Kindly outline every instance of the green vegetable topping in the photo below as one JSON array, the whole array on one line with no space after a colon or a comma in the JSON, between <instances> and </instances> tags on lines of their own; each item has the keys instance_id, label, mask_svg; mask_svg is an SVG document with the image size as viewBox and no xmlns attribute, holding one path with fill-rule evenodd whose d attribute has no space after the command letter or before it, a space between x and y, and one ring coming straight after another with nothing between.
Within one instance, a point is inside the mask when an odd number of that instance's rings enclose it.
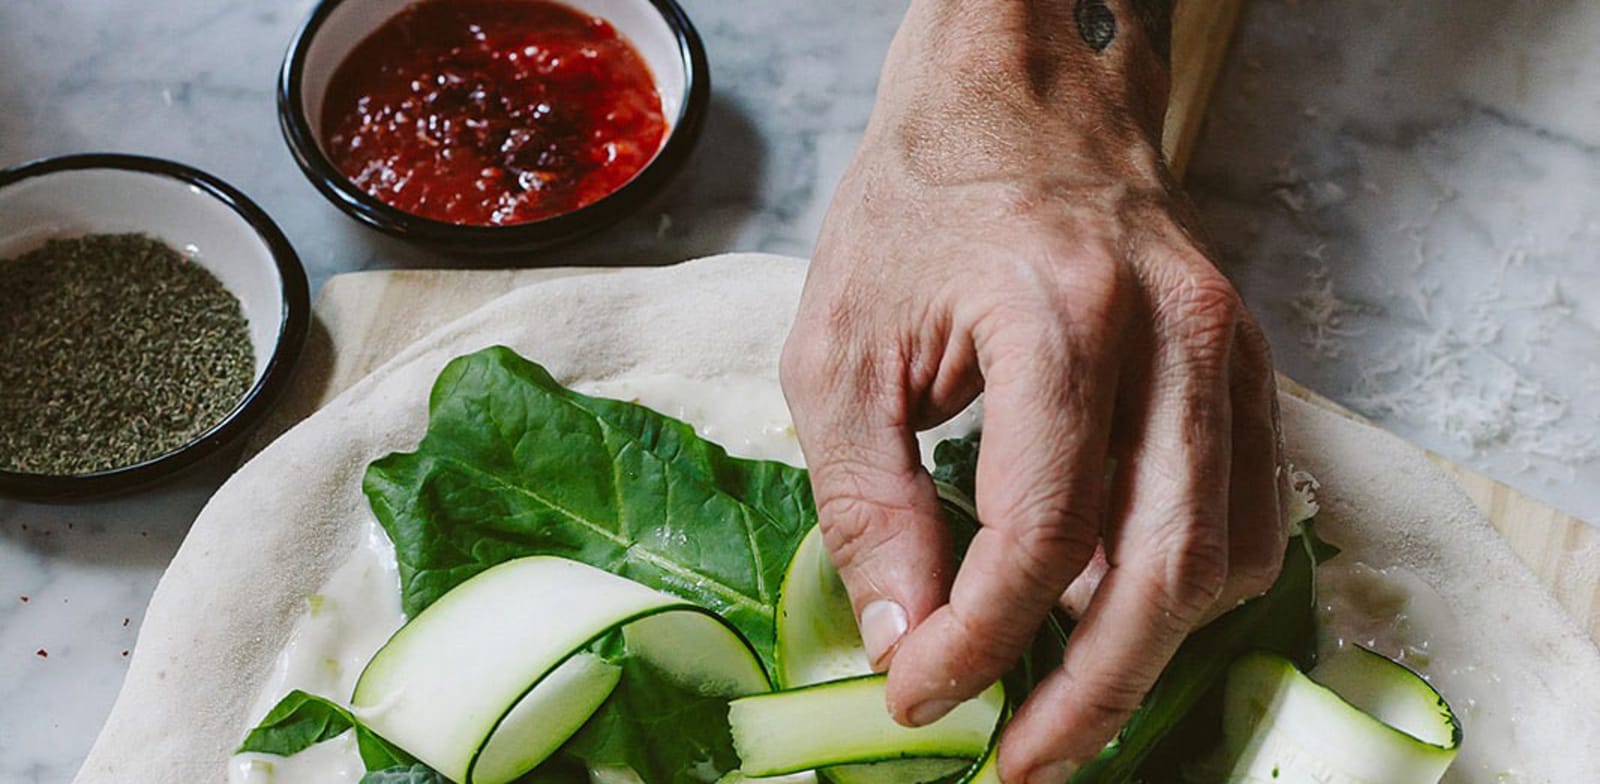
<instances>
[{"instance_id":1,"label":"green vegetable topping","mask_svg":"<svg viewBox=\"0 0 1600 784\"><path fill-rule=\"evenodd\" d=\"M375 513L397 548L404 610L411 618L453 587L489 567L520 556L553 555L576 560L693 601L722 615L750 641L767 668L772 666L775 608L784 571L798 543L816 519L806 471L779 463L731 458L721 447L699 438L691 426L632 403L588 397L564 388L542 368L501 346L456 359L444 369L431 394L429 430L416 451L385 456L370 467L364 485Z\"/></svg>"},{"instance_id":2,"label":"green vegetable topping","mask_svg":"<svg viewBox=\"0 0 1600 784\"><path fill-rule=\"evenodd\" d=\"M565 388L544 369L501 346L456 359L445 368L432 389L428 430L415 451L384 456L370 466L363 485L377 519L395 544L404 612L414 619L449 591L488 569L525 556L556 556L603 570L714 611L748 640L769 675L776 673L776 621L781 589L801 541L817 522L806 471L780 463L733 458L684 423L628 402L588 397ZM1271 590L1190 636L1121 734L1072 779L1075 784L1179 780L1221 742L1222 682L1230 664L1251 651L1269 651L1308 665L1314 646L1314 570L1335 552L1308 525L1289 542L1282 574ZM729 697L709 695L658 671L617 627L585 643L583 651L621 669L620 679L576 734L518 782L583 784L587 771L630 771L646 784L707 784L740 767L728 726ZM368 769L367 784L435 784L445 779L377 736L335 704L295 691L246 738L240 750L288 755L354 728ZM938 445L934 472L959 554L978 526L972 498L980 441L977 434ZM1006 703L1013 708L1060 659L1071 622L1052 616L1005 684ZM975 766L948 775L951 781L993 779L992 747ZM822 585L811 602L821 607L840 587ZM896 768L867 771L857 779L877 781ZM803 577L824 575L814 554ZM854 620L836 608L818 618ZM549 596L507 596L506 601L549 600ZM788 625L804 628L809 615Z\"/></svg>"},{"instance_id":3,"label":"green vegetable topping","mask_svg":"<svg viewBox=\"0 0 1600 784\"><path fill-rule=\"evenodd\" d=\"M369 771L416 764L416 760L404 751L387 742L355 719L349 711L327 699L296 690L283 698L246 737L235 753L255 752L283 756L291 756L312 746L340 735L353 727L356 731L359 750L364 764Z\"/></svg>"}]
</instances>

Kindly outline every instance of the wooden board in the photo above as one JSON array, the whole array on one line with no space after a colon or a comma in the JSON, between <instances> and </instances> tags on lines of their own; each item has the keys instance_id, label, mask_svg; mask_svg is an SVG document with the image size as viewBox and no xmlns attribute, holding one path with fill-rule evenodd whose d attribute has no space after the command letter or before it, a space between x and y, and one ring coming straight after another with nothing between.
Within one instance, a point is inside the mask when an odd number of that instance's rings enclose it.
<instances>
[{"instance_id":1,"label":"wooden board","mask_svg":"<svg viewBox=\"0 0 1600 784\"><path fill-rule=\"evenodd\" d=\"M1176 5L1173 22L1172 73L1163 144L1165 154L1175 178L1182 179L1201 129L1205 113L1215 81L1224 61L1242 6L1242 0L1187 0Z\"/></svg>"},{"instance_id":2,"label":"wooden board","mask_svg":"<svg viewBox=\"0 0 1600 784\"><path fill-rule=\"evenodd\" d=\"M606 274L605 270L569 269L371 271L334 276L324 287L316 307L316 322L295 389L256 439L259 444L311 413L413 341L499 295L525 285L573 274ZM1600 640L1600 573L1586 564L1600 558L1600 530L1437 455L1429 455L1458 481L1529 567L1596 640ZM1174 77L1165 146L1175 172L1182 172L1200 128L1206 102L1239 13L1240 0L1191 0L1179 4L1174 23ZM1280 386L1288 393L1368 426L1367 421L1281 375Z\"/></svg>"}]
</instances>

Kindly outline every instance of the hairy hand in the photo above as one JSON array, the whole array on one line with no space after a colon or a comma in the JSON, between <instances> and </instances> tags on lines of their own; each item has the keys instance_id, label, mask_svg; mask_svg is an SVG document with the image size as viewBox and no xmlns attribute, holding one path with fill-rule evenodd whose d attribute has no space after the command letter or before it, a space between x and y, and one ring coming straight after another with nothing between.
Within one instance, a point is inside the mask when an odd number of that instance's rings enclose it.
<instances>
[{"instance_id":1,"label":"hairy hand","mask_svg":"<svg viewBox=\"0 0 1600 784\"><path fill-rule=\"evenodd\" d=\"M834 198L783 358L781 375L812 476L825 542L846 583L875 666L888 669L890 709L903 724L925 725L992 683L1012 666L1052 608L1063 607L1079 619L1062 669L1047 676L1010 724L1001 745L1001 776L1013 784L1059 784L1103 746L1136 707L1184 637L1204 622L1269 587L1281 564L1285 533L1279 516L1275 388L1267 345L1236 293L1195 239L1150 139L1134 122L1085 124L1079 116L1034 123L977 118L965 132L952 112L930 133L926 95L915 78L895 79L894 53L884 83L914 86L881 98L865 143ZM981 391L986 399L976 498L981 528L956 574L934 487L921 464L915 434L966 408Z\"/></svg>"}]
</instances>

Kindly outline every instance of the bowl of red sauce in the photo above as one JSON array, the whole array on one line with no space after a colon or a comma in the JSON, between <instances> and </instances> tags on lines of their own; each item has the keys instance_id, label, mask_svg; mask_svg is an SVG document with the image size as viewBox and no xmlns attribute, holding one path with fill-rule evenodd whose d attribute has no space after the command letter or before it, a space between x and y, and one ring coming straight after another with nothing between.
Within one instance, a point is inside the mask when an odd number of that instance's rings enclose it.
<instances>
[{"instance_id":1,"label":"bowl of red sauce","mask_svg":"<svg viewBox=\"0 0 1600 784\"><path fill-rule=\"evenodd\" d=\"M599 230L638 209L680 170L699 136L709 100L709 72L703 45L682 7L669 0L322 0L292 42L279 78L279 124L298 164L316 188L350 217L386 233L452 252L499 253L534 250Z\"/></svg>"}]
</instances>

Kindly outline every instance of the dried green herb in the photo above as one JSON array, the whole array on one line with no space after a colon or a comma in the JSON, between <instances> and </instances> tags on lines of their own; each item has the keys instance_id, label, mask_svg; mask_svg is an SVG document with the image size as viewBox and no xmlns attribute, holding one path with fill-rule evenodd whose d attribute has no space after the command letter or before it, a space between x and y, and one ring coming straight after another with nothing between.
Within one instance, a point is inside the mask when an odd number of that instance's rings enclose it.
<instances>
[{"instance_id":1,"label":"dried green herb","mask_svg":"<svg viewBox=\"0 0 1600 784\"><path fill-rule=\"evenodd\" d=\"M241 400L253 382L255 360L247 324L237 299L209 272L158 240L139 234L103 234L51 241L37 250L0 262L0 468L36 474L75 475L135 464L174 450L222 420Z\"/></svg>"}]
</instances>

